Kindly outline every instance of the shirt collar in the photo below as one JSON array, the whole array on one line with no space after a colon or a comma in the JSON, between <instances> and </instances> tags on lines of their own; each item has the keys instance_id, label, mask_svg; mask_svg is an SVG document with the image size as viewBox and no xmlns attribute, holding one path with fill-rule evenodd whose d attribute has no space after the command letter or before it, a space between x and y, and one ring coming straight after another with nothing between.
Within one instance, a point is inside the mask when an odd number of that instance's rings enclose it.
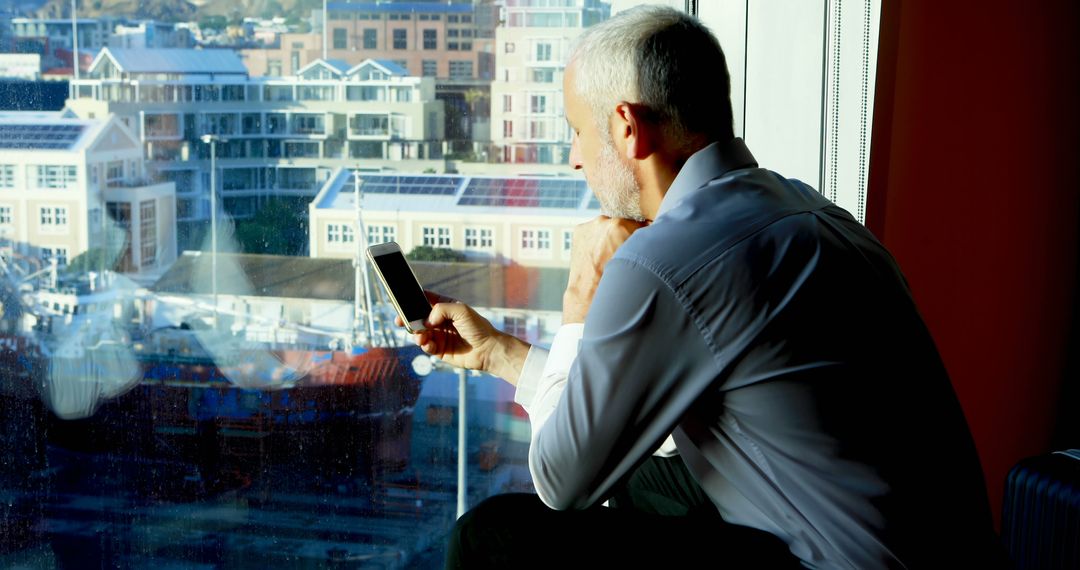
<instances>
[{"instance_id":1,"label":"shirt collar","mask_svg":"<svg viewBox=\"0 0 1080 570\"><path fill-rule=\"evenodd\" d=\"M694 153L684 164L662 200L657 212L657 218L695 191L704 186L710 181L736 169L756 167L758 163L741 138L734 138L726 142L714 142Z\"/></svg>"}]
</instances>

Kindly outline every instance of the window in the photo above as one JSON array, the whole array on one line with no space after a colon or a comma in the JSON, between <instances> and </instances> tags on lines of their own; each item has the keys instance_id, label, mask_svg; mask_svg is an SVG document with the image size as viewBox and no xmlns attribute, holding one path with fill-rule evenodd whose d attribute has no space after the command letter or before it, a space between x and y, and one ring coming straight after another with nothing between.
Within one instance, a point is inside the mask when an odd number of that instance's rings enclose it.
<instances>
[{"instance_id":1,"label":"window","mask_svg":"<svg viewBox=\"0 0 1080 570\"><path fill-rule=\"evenodd\" d=\"M540 62L547 62L552 61L552 45L549 43L537 43L535 47L535 61Z\"/></svg>"},{"instance_id":2,"label":"window","mask_svg":"<svg viewBox=\"0 0 1080 570\"><path fill-rule=\"evenodd\" d=\"M56 206L44 206L39 209L40 215L40 230L43 232L50 232L52 233L66 231L68 222L68 212L66 207Z\"/></svg>"},{"instance_id":3,"label":"window","mask_svg":"<svg viewBox=\"0 0 1080 570\"><path fill-rule=\"evenodd\" d=\"M343 28L336 28L332 30L333 38L333 49L344 50L342 49L347 49L347 30Z\"/></svg>"},{"instance_id":4,"label":"window","mask_svg":"<svg viewBox=\"0 0 1080 570\"><path fill-rule=\"evenodd\" d=\"M14 165L5 164L0 166L0 188L14 188L15 184L14 176L15 172L15 168Z\"/></svg>"},{"instance_id":5,"label":"window","mask_svg":"<svg viewBox=\"0 0 1080 570\"><path fill-rule=\"evenodd\" d=\"M465 249L470 250L490 251L494 249L494 240L493 236L494 232L493 228L483 227L479 228L472 227L464 229L465 241Z\"/></svg>"},{"instance_id":6,"label":"window","mask_svg":"<svg viewBox=\"0 0 1080 570\"><path fill-rule=\"evenodd\" d=\"M555 83L555 71L552 69L531 69L531 81L537 83Z\"/></svg>"},{"instance_id":7,"label":"window","mask_svg":"<svg viewBox=\"0 0 1080 570\"><path fill-rule=\"evenodd\" d=\"M67 188L75 185L77 181L77 170L75 166L41 165L37 167L37 188L58 189Z\"/></svg>"},{"instance_id":8,"label":"window","mask_svg":"<svg viewBox=\"0 0 1080 570\"><path fill-rule=\"evenodd\" d=\"M40 250L41 254L41 258L44 262L49 263L55 260L57 266L62 267L66 266L68 261L68 248L64 247L57 247L42 247Z\"/></svg>"},{"instance_id":9,"label":"window","mask_svg":"<svg viewBox=\"0 0 1080 570\"><path fill-rule=\"evenodd\" d=\"M280 77L283 75L282 70L282 61L279 59L267 59L267 76L276 77Z\"/></svg>"},{"instance_id":10,"label":"window","mask_svg":"<svg viewBox=\"0 0 1080 570\"><path fill-rule=\"evenodd\" d=\"M563 230L562 234L563 238L563 242L562 247L563 247L563 251L569 253L572 249L572 244L573 230Z\"/></svg>"},{"instance_id":11,"label":"window","mask_svg":"<svg viewBox=\"0 0 1080 570\"><path fill-rule=\"evenodd\" d=\"M453 60L455 61L450 61L450 79L468 79L473 77L473 62L471 61Z\"/></svg>"},{"instance_id":12,"label":"window","mask_svg":"<svg viewBox=\"0 0 1080 570\"><path fill-rule=\"evenodd\" d=\"M423 32L423 49L428 50L433 50L437 49L437 29L425 29Z\"/></svg>"},{"instance_id":13,"label":"window","mask_svg":"<svg viewBox=\"0 0 1080 570\"><path fill-rule=\"evenodd\" d=\"M422 75L425 77L437 77L437 61L433 60L422 60Z\"/></svg>"},{"instance_id":14,"label":"window","mask_svg":"<svg viewBox=\"0 0 1080 570\"><path fill-rule=\"evenodd\" d=\"M508 120L503 120L503 138L513 138L513 122Z\"/></svg>"},{"instance_id":15,"label":"window","mask_svg":"<svg viewBox=\"0 0 1080 570\"><path fill-rule=\"evenodd\" d=\"M526 317L520 316L505 316L503 320L503 331L518 338L522 338L523 339L527 337L527 321Z\"/></svg>"},{"instance_id":16,"label":"window","mask_svg":"<svg viewBox=\"0 0 1080 570\"><path fill-rule=\"evenodd\" d=\"M503 97L503 112L508 113L512 111L512 95L506 93Z\"/></svg>"},{"instance_id":17,"label":"window","mask_svg":"<svg viewBox=\"0 0 1080 570\"><path fill-rule=\"evenodd\" d=\"M403 29L393 29L393 49L402 50L407 49L407 30Z\"/></svg>"},{"instance_id":18,"label":"window","mask_svg":"<svg viewBox=\"0 0 1080 570\"><path fill-rule=\"evenodd\" d=\"M369 50L373 50L377 49L377 29L365 28L363 31L363 49Z\"/></svg>"},{"instance_id":19,"label":"window","mask_svg":"<svg viewBox=\"0 0 1080 570\"><path fill-rule=\"evenodd\" d=\"M460 16L451 14L447 16L447 22L452 23L458 23L459 21L459 17Z\"/></svg>"},{"instance_id":20,"label":"window","mask_svg":"<svg viewBox=\"0 0 1080 570\"><path fill-rule=\"evenodd\" d=\"M455 29L448 29L446 34L448 38L457 38L459 35L459 30Z\"/></svg>"},{"instance_id":21,"label":"window","mask_svg":"<svg viewBox=\"0 0 1080 570\"><path fill-rule=\"evenodd\" d=\"M327 242L332 245L342 246L348 244L354 243L355 237L355 233L353 228L350 224L344 223L339 224L336 223L327 225Z\"/></svg>"},{"instance_id":22,"label":"window","mask_svg":"<svg viewBox=\"0 0 1080 570\"><path fill-rule=\"evenodd\" d=\"M106 182L112 182L119 181L124 178L124 165L123 161L110 161L106 167Z\"/></svg>"},{"instance_id":23,"label":"window","mask_svg":"<svg viewBox=\"0 0 1080 570\"><path fill-rule=\"evenodd\" d=\"M451 228L448 226L422 226L422 245L439 248L451 248Z\"/></svg>"},{"instance_id":24,"label":"window","mask_svg":"<svg viewBox=\"0 0 1080 570\"><path fill-rule=\"evenodd\" d=\"M368 225L367 229L368 245L371 245L396 241L396 226L390 225Z\"/></svg>"},{"instance_id":25,"label":"window","mask_svg":"<svg viewBox=\"0 0 1080 570\"><path fill-rule=\"evenodd\" d=\"M529 137L532 139L543 139L547 138L547 121L529 121Z\"/></svg>"},{"instance_id":26,"label":"window","mask_svg":"<svg viewBox=\"0 0 1080 570\"><path fill-rule=\"evenodd\" d=\"M514 53L515 49L515 44L512 42L506 42L504 46L504 53Z\"/></svg>"},{"instance_id":27,"label":"window","mask_svg":"<svg viewBox=\"0 0 1080 570\"><path fill-rule=\"evenodd\" d=\"M530 112L534 114L542 114L546 112L547 108L547 95L532 95L530 98Z\"/></svg>"},{"instance_id":28,"label":"window","mask_svg":"<svg viewBox=\"0 0 1080 570\"><path fill-rule=\"evenodd\" d=\"M156 262L157 244L156 209L154 200L148 200L140 202L140 243L141 263L142 267L147 267L152 265Z\"/></svg>"},{"instance_id":29,"label":"window","mask_svg":"<svg viewBox=\"0 0 1080 570\"><path fill-rule=\"evenodd\" d=\"M520 246L523 254L527 255L540 253L551 250L551 231L546 229L523 229L521 232Z\"/></svg>"},{"instance_id":30,"label":"window","mask_svg":"<svg viewBox=\"0 0 1080 570\"><path fill-rule=\"evenodd\" d=\"M8 225L13 223L12 206L0 206L0 225Z\"/></svg>"}]
</instances>

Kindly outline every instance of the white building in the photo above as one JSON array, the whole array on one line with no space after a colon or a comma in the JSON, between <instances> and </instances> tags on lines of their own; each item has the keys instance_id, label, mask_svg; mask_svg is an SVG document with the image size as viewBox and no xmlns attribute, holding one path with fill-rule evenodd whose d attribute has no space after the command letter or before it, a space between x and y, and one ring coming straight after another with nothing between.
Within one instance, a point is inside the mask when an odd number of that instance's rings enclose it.
<instances>
[{"instance_id":1,"label":"white building","mask_svg":"<svg viewBox=\"0 0 1080 570\"><path fill-rule=\"evenodd\" d=\"M41 78L41 56L35 53L31 54L11 53L2 53L0 56L0 78L9 79L37 80Z\"/></svg>"},{"instance_id":2,"label":"white building","mask_svg":"<svg viewBox=\"0 0 1080 570\"><path fill-rule=\"evenodd\" d=\"M567 163L571 138L562 109L562 78L566 55L573 41L584 28L608 18L609 5L596 0L505 0L502 6L501 23L496 29L496 73L491 92L491 140L505 163Z\"/></svg>"},{"instance_id":3,"label":"white building","mask_svg":"<svg viewBox=\"0 0 1080 570\"><path fill-rule=\"evenodd\" d=\"M0 115L0 252L7 260L19 260L30 269L39 269L53 262L62 267L77 255L92 249L105 251L117 270L128 273L151 273L168 266L176 258L174 189L172 183L150 183L144 178L141 144L117 118L110 116L93 119L79 119L65 113L6 112Z\"/></svg>"},{"instance_id":4,"label":"white building","mask_svg":"<svg viewBox=\"0 0 1080 570\"><path fill-rule=\"evenodd\" d=\"M369 243L398 242L406 253L419 246L449 249L462 253L467 260L533 267L568 267L573 227L599 214L599 206L581 177L508 177L449 175L390 175L361 172L361 215ZM355 180L351 171L339 169L309 205L309 252L312 257L351 258L357 254L356 231Z\"/></svg>"},{"instance_id":5,"label":"white building","mask_svg":"<svg viewBox=\"0 0 1080 570\"><path fill-rule=\"evenodd\" d=\"M176 182L180 221L206 220L209 216L210 151L200 136L213 133L222 138L216 150L224 210L235 216L249 216L267 196L313 197L334 167L361 165L371 169L392 166L416 171L445 167L443 160L443 105L434 99L434 79L408 76L400 67L388 61L368 60L350 68L336 61L315 61L289 77L252 77L232 50L129 50L105 48L91 65L87 79L73 82L68 107L82 117L92 117L115 113L133 129L144 148L150 170L157 179Z\"/></svg>"}]
</instances>

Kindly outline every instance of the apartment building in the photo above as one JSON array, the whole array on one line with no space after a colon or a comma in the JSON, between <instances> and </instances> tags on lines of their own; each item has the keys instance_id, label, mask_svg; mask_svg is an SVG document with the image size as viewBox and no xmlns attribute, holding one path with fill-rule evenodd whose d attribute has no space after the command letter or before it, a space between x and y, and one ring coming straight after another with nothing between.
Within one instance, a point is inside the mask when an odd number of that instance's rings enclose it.
<instances>
[{"instance_id":1,"label":"apartment building","mask_svg":"<svg viewBox=\"0 0 1080 570\"><path fill-rule=\"evenodd\" d=\"M500 25L496 29L495 40L497 56L496 74L491 87L491 131L492 143L503 162L526 163L565 164L568 159L571 134L565 122L562 104L562 79L566 56L573 41L583 29L607 18L611 5L595 0L505 0L501 5Z\"/></svg>"},{"instance_id":2,"label":"apartment building","mask_svg":"<svg viewBox=\"0 0 1080 570\"><path fill-rule=\"evenodd\" d=\"M354 65L366 59L385 59L393 61L413 75L459 80L492 80L494 73L493 29L495 5L489 0L474 3L466 2L331 2L327 4L326 58L341 60ZM312 62L323 57L323 33L283 34L277 48L242 50L242 58L254 76L277 76L295 73Z\"/></svg>"},{"instance_id":3,"label":"apartment building","mask_svg":"<svg viewBox=\"0 0 1080 570\"><path fill-rule=\"evenodd\" d=\"M147 182L142 165L142 148L136 137L114 116L80 120L69 113L5 112L0 116L0 255L32 271L55 263L60 268L83 252L100 248L121 272L152 273L168 266L176 257L174 184Z\"/></svg>"},{"instance_id":4,"label":"apartment building","mask_svg":"<svg viewBox=\"0 0 1080 570\"><path fill-rule=\"evenodd\" d=\"M366 60L354 66L336 60L316 60L289 77L251 77L235 52L228 50L130 50L106 48L99 54L83 80L73 82L68 107L81 117L99 117L113 113L130 126L142 145L149 170L156 179L175 182L178 201L178 218L183 222L205 221L210 215L210 145L202 141L203 135L216 135L215 150L219 189L225 211L237 217L250 216L267 196L313 197L334 168L346 166L379 169L390 166L417 171L444 167L443 106L435 100L433 79L409 76L404 69L390 61Z\"/></svg>"},{"instance_id":5,"label":"apartment building","mask_svg":"<svg viewBox=\"0 0 1080 570\"><path fill-rule=\"evenodd\" d=\"M362 218L368 244L396 241L406 253L419 246L449 249L462 253L467 261L534 267L568 267L573 227L599 214L599 206L581 177L437 175L391 175L340 169L332 176L309 206L309 253L311 257L350 258L356 255L362 245L356 241L357 218ZM355 200L357 183L361 189L359 209Z\"/></svg>"}]
</instances>

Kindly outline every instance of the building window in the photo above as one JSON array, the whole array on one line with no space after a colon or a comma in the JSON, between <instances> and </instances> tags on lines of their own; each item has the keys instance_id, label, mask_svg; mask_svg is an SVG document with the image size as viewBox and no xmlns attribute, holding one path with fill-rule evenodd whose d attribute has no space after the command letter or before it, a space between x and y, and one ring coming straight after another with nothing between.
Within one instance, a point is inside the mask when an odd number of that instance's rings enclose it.
<instances>
[{"instance_id":1,"label":"building window","mask_svg":"<svg viewBox=\"0 0 1080 570\"><path fill-rule=\"evenodd\" d=\"M530 98L530 111L534 114L542 114L547 112L547 95L532 95Z\"/></svg>"},{"instance_id":2,"label":"building window","mask_svg":"<svg viewBox=\"0 0 1080 570\"><path fill-rule=\"evenodd\" d=\"M563 244L562 244L564 252L570 252L572 248L572 244L573 230L564 230L562 233L563 240Z\"/></svg>"},{"instance_id":3,"label":"building window","mask_svg":"<svg viewBox=\"0 0 1080 570\"><path fill-rule=\"evenodd\" d=\"M428 50L433 50L437 49L437 30L433 29L424 29L423 32L423 49Z\"/></svg>"},{"instance_id":4,"label":"building window","mask_svg":"<svg viewBox=\"0 0 1080 570\"><path fill-rule=\"evenodd\" d=\"M340 50L347 49L347 30L343 28L335 28L333 31L333 48Z\"/></svg>"},{"instance_id":5,"label":"building window","mask_svg":"<svg viewBox=\"0 0 1080 570\"><path fill-rule=\"evenodd\" d=\"M459 21L459 16L457 15L452 15L452 14L447 16L447 22L452 23L458 23Z\"/></svg>"},{"instance_id":6,"label":"building window","mask_svg":"<svg viewBox=\"0 0 1080 570\"><path fill-rule=\"evenodd\" d=\"M535 61L540 62L548 62L552 60L552 45L549 43L537 43L535 53L536 56Z\"/></svg>"},{"instance_id":7,"label":"building window","mask_svg":"<svg viewBox=\"0 0 1080 570\"><path fill-rule=\"evenodd\" d=\"M503 138L513 138L513 122L508 120L503 121Z\"/></svg>"},{"instance_id":8,"label":"building window","mask_svg":"<svg viewBox=\"0 0 1080 570\"><path fill-rule=\"evenodd\" d=\"M529 121L529 137L532 139L543 139L547 138L546 121Z\"/></svg>"},{"instance_id":9,"label":"building window","mask_svg":"<svg viewBox=\"0 0 1080 570\"><path fill-rule=\"evenodd\" d=\"M41 247L41 257L44 262L49 263L54 260L55 260L58 267L66 266L68 259L68 249L65 247Z\"/></svg>"},{"instance_id":10,"label":"building window","mask_svg":"<svg viewBox=\"0 0 1080 570\"><path fill-rule=\"evenodd\" d=\"M393 49L402 50L407 49L407 30L403 29L393 29Z\"/></svg>"},{"instance_id":11,"label":"building window","mask_svg":"<svg viewBox=\"0 0 1080 570\"><path fill-rule=\"evenodd\" d=\"M506 42L504 46L504 52L508 54L510 53L514 53L515 49L515 44L512 42Z\"/></svg>"},{"instance_id":12,"label":"building window","mask_svg":"<svg viewBox=\"0 0 1080 570\"><path fill-rule=\"evenodd\" d=\"M9 225L13 223L12 206L0 206L0 225Z\"/></svg>"},{"instance_id":13,"label":"building window","mask_svg":"<svg viewBox=\"0 0 1080 570\"><path fill-rule=\"evenodd\" d=\"M503 96L503 112L508 113L512 111L512 95L507 94Z\"/></svg>"},{"instance_id":14,"label":"building window","mask_svg":"<svg viewBox=\"0 0 1080 570\"><path fill-rule=\"evenodd\" d=\"M13 165L0 165L0 188L14 188L15 184L14 175L15 170Z\"/></svg>"},{"instance_id":15,"label":"building window","mask_svg":"<svg viewBox=\"0 0 1080 570\"><path fill-rule=\"evenodd\" d=\"M533 69L531 72L531 81L537 83L555 83L555 71L551 69Z\"/></svg>"},{"instance_id":16,"label":"building window","mask_svg":"<svg viewBox=\"0 0 1080 570\"><path fill-rule=\"evenodd\" d=\"M279 59L269 59L267 62L267 75L274 77L280 77L283 75L282 70L282 61Z\"/></svg>"},{"instance_id":17,"label":"building window","mask_svg":"<svg viewBox=\"0 0 1080 570\"><path fill-rule=\"evenodd\" d=\"M459 51L459 44L456 42L448 42L447 45L447 50L450 51Z\"/></svg>"},{"instance_id":18,"label":"building window","mask_svg":"<svg viewBox=\"0 0 1080 570\"><path fill-rule=\"evenodd\" d=\"M396 241L396 226L388 225L369 225L367 228L368 245L372 245Z\"/></svg>"},{"instance_id":19,"label":"building window","mask_svg":"<svg viewBox=\"0 0 1080 570\"><path fill-rule=\"evenodd\" d=\"M425 77L437 77L437 61L433 60L422 60L422 75Z\"/></svg>"},{"instance_id":20,"label":"building window","mask_svg":"<svg viewBox=\"0 0 1080 570\"><path fill-rule=\"evenodd\" d=\"M505 316L503 320L503 331L508 334L523 339L527 337L527 321L526 317L520 316Z\"/></svg>"},{"instance_id":21,"label":"building window","mask_svg":"<svg viewBox=\"0 0 1080 570\"><path fill-rule=\"evenodd\" d=\"M459 31L456 29L448 29L447 32L447 37L450 38L457 38L459 35Z\"/></svg>"},{"instance_id":22,"label":"building window","mask_svg":"<svg viewBox=\"0 0 1080 570\"><path fill-rule=\"evenodd\" d=\"M40 165L37 168L37 187L53 189L66 188L75 185L77 178L76 166Z\"/></svg>"},{"instance_id":23,"label":"building window","mask_svg":"<svg viewBox=\"0 0 1080 570\"><path fill-rule=\"evenodd\" d=\"M156 242L157 238L156 223L156 209L154 200L147 200L140 202L140 241L141 263L142 267L148 267L156 262Z\"/></svg>"},{"instance_id":24,"label":"building window","mask_svg":"<svg viewBox=\"0 0 1080 570\"><path fill-rule=\"evenodd\" d=\"M439 248L451 248L451 228L448 226L422 226L422 245Z\"/></svg>"},{"instance_id":25,"label":"building window","mask_svg":"<svg viewBox=\"0 0 1080 570\"><path fill-rule=\"evenodd\" d=\"M493 228L467 228L464 230L465 240L465 249L470 250L492 251L494 248Z\"/></svg>"},{"instance_id":26,"label":"building window","mask_svg":"<svg viewBox=\"0 0 1080 570\"><path fill-rule=\"evenodd\" d=\"M46 232L53 232L66 231L68 222L68 213L66 207L45 206L40 208L40 221L41 231Z\"/></svg>"},{"instance_id":27,"label":"building window","mask_svg":"<svg viewBox=\"0 0 1080 570\"><path fill-rule=\"evenodd\" d=\"M526 254L535 254L551 250L551 231L544 229L522 229L520 244L522 252Z\"/></svg>"},{"instance_id":28,"label":"building window","mask_svg":"<svg viewBox=\"0 0 1080 570\"><path fill-rule=\"evenodd\" d=\"M473 61L456 60L449 62L450 67L450 71L449 75L451 79L467 79L473 77Z\"/></svg>"},{"instance_id":29,"label":"building window","mask_svg":"<svg viewBox=\"0 0 1080 570\"><path fill-rule=\"evenodd\" d=\"M377 29L365 28L363 31L363 49L372 50L377 49Z\"/></svg>"},{"instance_id":30,"label":"building window","mask_svg":"<svg viewBox=\"0 0 1080 570\"><path fill-rule=\"evenodd\" d=\"M106 182L110 183L124 179L124 161L112 161L106 164Z\"/></svg>"},{"instance_id":31,"label":"building window","mask_svg":"<svg viewBox=\"0 0 1080 570\"><path fill-rule=\"evenodd\" d=\"M355 233L353 227L348 224L327 224L327 242L332 245L343 245L353 243L355 239Z\"/></svg>"}]
</instances>

